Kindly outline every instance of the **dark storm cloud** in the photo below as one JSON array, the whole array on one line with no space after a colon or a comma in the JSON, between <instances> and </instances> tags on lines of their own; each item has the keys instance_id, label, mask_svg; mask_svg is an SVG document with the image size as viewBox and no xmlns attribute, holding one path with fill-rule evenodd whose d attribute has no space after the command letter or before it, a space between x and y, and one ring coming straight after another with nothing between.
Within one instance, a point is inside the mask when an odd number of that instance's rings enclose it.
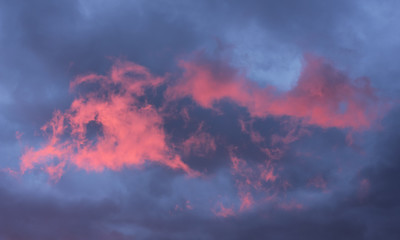
<instances>
[{"instance_id":1,"label":"dark storm cloud","mask_svg":"<svg viewBox=\"0 0 400 240\"><path fill-rule=\"evenodd\" d=\"M398 144L400 139L399 124L400 111L398 107L385 119L385 124L382 126L386 129L376 138L375 152L370 157L377 160L362 171L359 178L362 179L368 183L364 192L361 192L363 212L367 214L369 218L374 219L379 223L378 226L371 227L375 238L386 237L394 239L400 237L400 232L396 225L400 219L400 192L398 186L400 178L398 173L400 169L400 154ZM371 224L376 222L372 220Z\"/></svg>"},{"instance_id":2,"label":"dark storm cloud","mask_svg":"<svg viewBox=\"0 0 400 240\"><path fill-rule=\"evenodd\" d=\"M397 1L382 2L373 0L369 1L345 1L325 2L310 0L300 2L287 0L281 1L261 1L208 1L201 9L207 9L206 14L211 22L199 17L199 25L210 26L209 31L214 32L236 32L235 37L227 36L221 38L245 53L239 54L240 57L250 61L249 65L259 71L263 71L263 68L275 69L273 60L276 48L281 50L277 58L287 64L297 55L292 52L312 52L329 58L340 68L354 75L364 75L371 78L373 85L378 86L384 93L393 96L397 96L400 86L393 80L399 78L400 74L396 65L399 60L399 35L398 25L399 13L395 10L400 6ZM264 32L268 36L260 43L256 38L263 36ZM243 38L250 42L244 44L236 38ZM256 25L255 29L245 30L252 24ZM254 53L254 58L245 55ZM257 37L246 36L239 35L252 35ZM388 88L389 84L395 88ZM257 56L261 52L263 56ZM288 60L284 54L288 54ZM255 65L261 65L258 69ZM242 50L241 44L245 45ZM281 47L286 45L291 47Z\"/></svg>"},{"instance_id":3,"label":"dark storm cloud","mask_svg":"<svg viewBox=\"0 0 400 240\"><path fill-rule=\"evenodd\" d=\"M208 7L215 7L236 23L240 19L250 21L255 20L264 26L266 30L271 31L278 34L286 40L313 45L314 44L321 44L325 40L329 39L333 40L333 32L337 26L342 20L342 18L348 16L358 10L355 2L344 1L328 2L324 2L313 0L309 0L300 2L287 0L281 1L260 1L256 0L244 1L217 2L209 1Z\"/></svg>"},{"instance_id":4,"label":"dark storm cloud","mask_svg":"<svg viewBox=\"0 0 400 240\"><path fill-rule=\"evenodd\" d=\"M196 209L190 210L176 210L173 205L162 203L159 199L167 199L173 193L169 192L147 194L148 190L143 191L137 189L140 185L144 188L151 187L152 182L142 178L141 185L137 183L138 177L130 179L128 171L125 180L127 185L134 192L127 195L115 192L111 197L94 199L93 197L65 199L61 196L53 195L40 191L34 194L29 190L20 191L17 187L10 191L2 186L1 191L2 201L0 205L2 213L1 217L0 238L5 239L142 239L256 239L264 238L277 239L375 239L380 236L389 239L396 239L393 217L397 216L396 212L378 208L374 205L368 206L361 202L357 195L350 199L348 195L339 194L331 197L330 201L326 201L321 205L316 205L309 209L301 209L293 211L289 211L266 208L237 216L226 218L220 218L210 215L205 215ZM167 181L167 185L171 185L170 176L163 174L158 176L156 181ZM3 179L2 183L8 183L8 188L15 185L11 181Z\"/></svg>"},{"instance_id":5,"label":"dark storm cloud","mask_svg":"<svg viewBox=\"0 0 400 240\"><path fill-rule=\"evenodd\" d=\"M0 239L52 239L56 238L61 239L85 239L90 238L107 239L112 236L108 236L103 235L103 230L100 226L103 218L110 215L116 207L110 202L89 203L84 200L77 202L69 202L69 203L52 196L43 196L30 190L20 193L17 185L12 184L4 178L2 178L2 185L0 188L0 195L1 199L0 208L1 213L0 222ZM11 186L15 188L10 190ZM9 185L4 184L9 182Z\"/></svg>"},{"instance_id":6,"label":"dark storm cloud","mask_svg":"<svg viewBox=\"0 0 400 240\"><path fill-rule=\"evenodd\" d=\"M23 122L28 118L41 125L55 108L70 100L67 90L70 79L77 74L91 72L104 73L110 64L108 57L124 57L149 67L154 71L164 73L174 62L174 58L182 52L190 52L199 39L187 20L171 15L166 12L140 2L117 6L112 6L108 9L88 9L92 12L85 14L85 8L80 1L69 1L57 4L46 1L22 2L2 2L2 77L2 85L7 86L10 102L4 106L7 110L6 116L12 121ZM31 114L32 104L40 114ZM36 122L32 117L38 118ZM89 6L94 3L88 2Z\"/></svg>"}]
</instances>

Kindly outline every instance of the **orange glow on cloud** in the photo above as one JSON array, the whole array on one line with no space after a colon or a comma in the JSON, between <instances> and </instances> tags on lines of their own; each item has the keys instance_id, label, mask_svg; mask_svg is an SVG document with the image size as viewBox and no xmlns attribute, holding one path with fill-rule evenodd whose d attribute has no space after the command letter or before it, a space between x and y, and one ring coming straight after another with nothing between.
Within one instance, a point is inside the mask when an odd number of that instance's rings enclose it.
<instances>
[{"instance_id":1,"label":"orange glow on cloud","mask_svg":"<svg viewBox=\"0 0 400 240\"><path fill-rule=\"evenodd\" d=\"M214 61L206 60L201 56L191 61L181 61L180 65L185 71L183 76L177 84L167 90L166 95L169 99L174 99L189 96L201 106L205 108L212 108L215 103L223 99L228 99L241 106L246 107L251 115L255 117L264 117L269 115L278 116L289 116L302 119L304 123L326 128L331 127L361 129L370 127L378 115L377 98L374 93L374 89L370 85L368 79L362 78L353 81L321 58L310 56L305 56L305 65L296 86L288 92L281 93L272 87L261 88L254 82L249 80L229 65Z\"/></svg>"},{"instance_id":2,"label":"orange glow on cloud","mask_svg":"<svg viewBox=\"0 0 400 240\"><path fill-rule=\"evenodd\" d=\"M30 148L21 156L21 171L24 172L38 166L45 166L46 171L55 179L59 178L62 174L64 166L71 165L90 171L101 171L106 168L114 170L118 170L125 166L140 166L146 161L155 162L169 167L173 169L180 169L190 174L195 174L186 164L181 161L180 157L172 152L166 141L166 136L162 127L163 120L153 106L139 102L138 98L144 95L145 89L157 86L165 80L162 78L153 76L143 67L133 63L117 61L107 76L101 76L93 74L78 77L70 84L73 89L82 84L100 84L100 90L83 94L72 102L71 107L64 112L56 111L53 118L41 129L49 134L47 142L38 149ZM89 137L88 128L90 124L95 125L97 129L95 137Z\"/></svg>"}]
</instances>

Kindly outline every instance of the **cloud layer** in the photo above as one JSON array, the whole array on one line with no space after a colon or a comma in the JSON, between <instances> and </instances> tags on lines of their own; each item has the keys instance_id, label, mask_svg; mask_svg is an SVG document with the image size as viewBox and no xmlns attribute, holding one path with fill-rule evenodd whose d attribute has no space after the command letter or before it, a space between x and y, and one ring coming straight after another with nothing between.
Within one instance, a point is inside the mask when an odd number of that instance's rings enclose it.
<instances>
[{"instance_id":1,"label":"cloud layer","mask_svg":"<svg viewBox=\"0 0 400 240\"><path fill-rule=\"evenodd\" d=\"M0 141L0 240L23 239L355 239L400 239L397 223L400 215L398 187L399 91L399 58L398 1L338 1L326 3L319 1L185 1L125 1L113 2L85 0L62 1L56 4L46 1L0 1Z\"/></svg>"}]
</instances>

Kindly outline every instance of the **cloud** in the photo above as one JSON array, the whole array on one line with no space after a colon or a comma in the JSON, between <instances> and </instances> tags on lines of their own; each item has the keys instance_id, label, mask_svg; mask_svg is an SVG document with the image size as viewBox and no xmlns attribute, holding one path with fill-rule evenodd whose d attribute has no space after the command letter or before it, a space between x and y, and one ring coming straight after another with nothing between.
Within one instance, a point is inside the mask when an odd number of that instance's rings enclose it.
<instances>
[{"instance_id":1,"label":"cloud","mask_svg":"<svg viewBox=\"0 0 400 240\"><path fill-rule=\"evenodd\" d=\"M144 67L128 61L116 60L108 74L104 75L93 73L78 76L70 84L71 89L76 92L77 97L66 111L55 111L51 120L40 129L47 135L48 139L42 146L28 148L21 157L21 171L24 173L37 167L41 167L56 181L63 175L65 168L75 167L89 171L120 170L124 167L144 165L147 161L182 170L191 175L199 174L188 165L201 166L189 160L186 164L182 159L196 159L209 157L211 153L217 153L216 136L202 130L204 122L201 122L196 131L180 142L165 132L165 119L170 115L168 105L172 102L179 102L189 95L200 107L214 109L219 101L226 100L245 108L250 113L251 123L257 118L264 119L270 116L278 118L288 116L293 120L289 123L286 135L272 134L270 139L266 139L241 119L236 120L241 127L241 132L249 135L257 150L267 161L267 166L260 175L260 179L275 181L277 177L272 170L268 170L271 160L279 160L289 144L297 140L302 136L311 133L302 126L312 125L324 128L334 127L361 130L371 127L380 116L379 106L384 105L374 92L367 79L352 80L336 69L324 59L309 55L305 55L305 64L296 86L287 92L278 91L273 86L261 87L241 74L240 70L234 68L226 61L208 58L202 53L195 53L192 59L179 62L184 72L177 81L169 73L163 77L154 76ZM253 202L250 191L240 191L242 201L248 208ZM185 105L180 112L186 126L191 120ZM160 108L155 99L164 96L167 101ZM230 142L225 142L222 147L226 153L232 146Z\"/></svg>"},{"instance_id":2,"label":"cloud","mask_svg":"<svg viewBox=\"0 0 400 240\"><path fill-rule=\"evenodd\" d=\"M93 87L95 91L85 91L73 101L69 109L64 112L56 111L52 119L42 127L42 131L48 134L48 141L38 149L30 148L21 156L21 171L25 172L39 166L44 166L49 174L56 179L61 176L65 165L72 165L90 171L101 171L106 168L114 170L118 170L125 166L142 166L146 161L155 162L176 169L181 169L190 174L194 173L169 147L162 125L163 120L155 107L138 99L144 96L147 89L157 86L163 82L165 78L152 76L144 67L128 62L117 61L108 75L101 75L91 74L77 77L71 84L72 88L82 85L98 85Z\"/></svg>"},{"instance_id":3,"label":"cloud","mask_svg":"<svg viewBox=\"0 0 400 240\"><path fill-rule=\"evenodd\" d=\"M187 139L182 143L183 152L187 155L207 156L210 152L212 152L216 151L216 145L214 137L210 134L206 132L203 132L202 129L203 124L200 124L200 125L196 132Z\"/></svg>"},{"instance_id":4,"label":"cloud","mask_svg":"<svg viewBox=\"0 0 400 240\"><path fill-rule=\"evenodd\" d=\"M387 108L385 99L399 97L399 36L399 3L393 0L340 1L322 2L317 0L299 1L238 0L226 1L110 1L74 0L55 3L48 1L0 1L0 120L1 130L0 191L0 239L302 239L399 239L399 193L398 109L385 116ZM205 53L183 56L203 48ZM197 171L202 172L201 177L187 178ZM15 171L19 163L23 173ZM110 71L110 62L116 62Z\"/></svg>"},{"instance_id":5,"label":"cloud","mask_svg":"<svg viewBox=\"0 0 400 240\"><path fill-rule=\"evenodd\" d=\"M333 127L341 128L364 129L369 128L380 116L381 103L376 95L375 90L371 87L368 79L362 78L352 80L343 73L337 70L327 61L322 58L306 54L302 72L294 88L286 92L279 92L273 86L261 87L241 74L239 70L230 66L229 62L209 59L201 52L194 55L193 59L181 61L180 64L184 71L182 78L175 85L167 89L166 97L172 100L188 96L201 106L205 108L213 108L214 104L221 100L226 99L246 108L253 117L279 116L288 116L302 119L305 124L316 125L324 128Z\"/></svg>"}]
</instances>

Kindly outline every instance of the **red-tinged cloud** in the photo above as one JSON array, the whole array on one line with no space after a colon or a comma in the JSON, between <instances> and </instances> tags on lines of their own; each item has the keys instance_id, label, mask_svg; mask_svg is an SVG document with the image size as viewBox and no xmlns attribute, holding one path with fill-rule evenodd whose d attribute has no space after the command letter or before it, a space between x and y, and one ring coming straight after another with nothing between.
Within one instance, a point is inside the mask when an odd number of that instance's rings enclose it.
<instances>
[{"instance_id":1,"label":"red-tinged cloud","mask_svg":"<svg viewBox=\"0 0 400 240\"><path fill-rule=\"evenodd\" d=\"M219 203L217 207L213 209L212 210L213 214L219 217L225 217L223 218L234 216L235 214L233 208L229 208L225 207L222 203Z\"/></svg>"},{"instance_id":2,"label":"red-tinged cloud","mask_svg":"<svg viewBox=\"0 0 400 240\"><path fill-rule=\"evenodd\" d=\"M140 166L147 162L152 162L164 165L174 169L180 169L191 174L195 174L172 149L180 149L187 156L195 155L204 156L216 150L215 138L212 134L202 131L201 127L178 147L169 142L163 128L164 119L157 108L147 103L147 92L156 88L163 84L168 86L164 96L170 101L189 96L203 108L214 108L214 104L221 100L226 99L246 108L253 117L280 116L290 116L296 124L290 128L289 134L284 137L276 135L271 136L272 146L280 143L289 144L308 132L302 128L297 128L299 122L324 127L332 127L360 129L370 127L378 115L379 102L367 79L352 80L321 58L305 56L305 64L296 86L288 92L280 92L272 87L262 88L225 62L209 60L202 56L198 56L190 61L181 61L180 65L184 71L182 77L171 85L165 78L152 75L146 68L130 62L117 61L107 75L89 74L77 77L70 85L71 89L78 92L78 96L67 110L55 112L52 119L41 128L48 136L48 141L38 148L28 148L21 158L21 172L38 167L43 168L54 179L60 178L66 168L72 166L89 171L101 171L105 169L118 170L125 166ZM250 186L254 189L260 189L265 182L274 182L277 177L270 162L260 168L254 170L247 166L241 170L236 165L243 163L232 156L233 169L237 175L244 179L243 186ZM266 136L262 136L244 122L240 122L243 131L249 134L254 143L263 143ZM283 149L264 147L268 161L281 158ZM249 202L251 192L243 190L241 194L242 202ZM184 107L181 113L186 125L190 119L187 111Z\"/></svg>"},{"instance_id":3,"label":"red-tinged cloud","mask_svg":"<svg viewBox=\"0 0 400 240\"><path fill-rule=\"evenodd\" d=\"M180 169L190 174L195 174L168 146L166 136L162 126L163 120L155 107L137 100L145 95L145 90L157 86L163 82L163 78L153 76L143 67L133 63L117 61L108 75L101 75L91 74L79 77L71 83L71 88L94 84L91 88L96 90L82 93L65 112L55 111L53 118L41 129L48 134L48 141L38 149L30 148L21 156L21 171L24 172L39 166L45 169L53 179L57 179L61 176L65 167L72 165L88 171L101 171L105 169L118 170L125 166L139 166L148 161L164 165L174 169Z\"/></svg>"},{"instance_id":4,"label":"red-tinged cloud","mask_svg":"<svg viewBox=\"0 0 400 240\"><path fill-rule=\"evenodd\" d=\"M325 190L327 187L327 183L325 179L320 175L317 176L309 180L308 183L309 186L313 186L313 187Z\"/></svg>"},{"instance_id":5,"label":"red-tinged cloud","mask_svg":"<svg viewBox=\"0 0 400 240\"><path fill-rule=\"evenodd\" d=\"M239 123L241 127L241 131L244 133L248 134L250 137L251 141L255 143L259 143L265 141L264 137L259 133L258 132L253 130L252 127L252 122L248 123L244 122L243 120L239 119Z\"/></svg>"},{"instance_id":6,"label":"red-tinged cloud","mask_svg":"<svg viewBox=\"0 0 400 240\"><path fill-rule=\"evenodd\" d=\"M308 55L304 57L305 63L303 69L295 87L290 91L282 93L271 87L262 88L254 82L249 80L236 69L224 62L209 60L200 54L193 59L179 62L185 73L175 86L170 87L166 93L167 98L175 99L189 96L203 108L213 108L215 103L223 99L227 99L247 108L250 114L255 117L276 116L289 116L301 119L306 124L317 125L324 128L331 127L361 129L370 127L378 117L379 101L375 95L374 90L370 85L369 80L365 78L361 78L353 80L334 68L331 64L321 58Z\"/></svg>"},{"instance_id":7,"label":"red-tinged cloud","mask_svg":"<svg viewBox=\"0 0 400 240\"><path fill-rule=\"evenodd\" d=\"M233 175L236 179L236 184L238 189L238 193L240 200L240 204L239 211L244 211L253 207L255 203L252 192L264 194L268 198L273 195L271 186L267 185L274 183L278 177L274 172L274 169L270 161L268 161L264 164L259 164L255 167L250 166L243 160L235 156L231 152L232 172Z\"/></svg>"},{"instance_id":8,"label":"red-tinged cloud","mask_svg":"<svg viewBox=\"0 0 400 240\"><path fill-rule=\"evenodd\" d=\"M205 156L210 152L212 152L216 150L216 144L214 138L211 134L202 131L202 128L203 124L200 124L200 125L197 131L191 136L182 143L183 153L184 151L185 155L190 155Z\"/></svg>"},{"instance_id":9,"label":"red-tinged cloud","mask_svg":"<svg viewBox=\"0 0 400 240\"><path fill-rule=\"evenodd\" d=\"M254 201L251 193L249 192L243 193L245 192L240 192L241 205L240 206L239 211L243 211L250 208L254 205Z\"/></svg>"}]
</instances>

